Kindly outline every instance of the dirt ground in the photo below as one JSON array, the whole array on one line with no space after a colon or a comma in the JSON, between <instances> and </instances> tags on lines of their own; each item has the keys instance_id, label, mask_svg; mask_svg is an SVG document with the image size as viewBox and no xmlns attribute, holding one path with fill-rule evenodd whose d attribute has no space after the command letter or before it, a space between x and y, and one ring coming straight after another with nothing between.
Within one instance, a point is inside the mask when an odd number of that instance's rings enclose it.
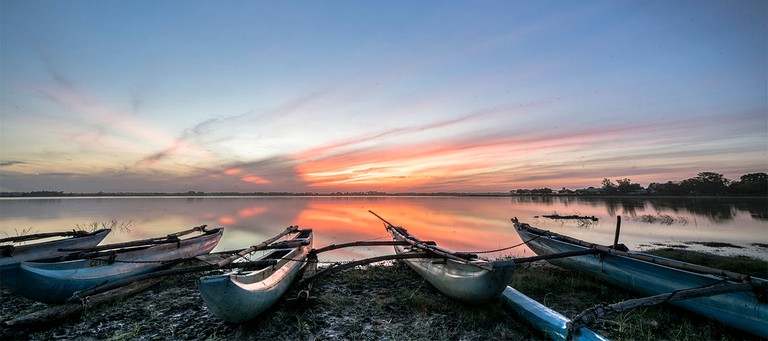
<instances>
[{"instance_id":1,"label":"dirt ground","mask_svg":"<svg viewBox=\"0 0 768 341\"><path fill-rule=\"evenodd\" d=\"M88 309L82 315L54 323L26 328L0 327L0 340L49 340L56 339L89 340L215 340L268 339L291 340L471 340L538 339L542 336L504 310L499 300L480 307L462 305L446 298L404 265L398 264L392 266L372 266L365 269L355 269L317 280L312 294L318 298L314 304L292 304L283 299L271 309L256 318L239 325L226 324L208 312L197 289L199 275L185 275L168 279L148 290L123 300ZM6 320L34 311L45 309L47 305L30 301L1 289L0 294L0 319Z\"/></svg>"}]
</instances>

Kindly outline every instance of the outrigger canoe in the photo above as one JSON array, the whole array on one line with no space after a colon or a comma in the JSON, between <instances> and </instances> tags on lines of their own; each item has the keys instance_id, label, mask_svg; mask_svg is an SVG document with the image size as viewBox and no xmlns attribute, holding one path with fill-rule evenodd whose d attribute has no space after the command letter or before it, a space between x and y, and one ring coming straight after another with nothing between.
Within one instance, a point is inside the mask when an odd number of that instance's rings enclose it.
<instances>
[{"instance_id":1,"label":"outrigger canoe","mask_svg":"<svg viewBox=\"0 0 768 341\"><path fill-rule=\"evenodd\" d=\"M204 225L193 229L158 238L123 243L103 245L83 250L68 249L71 253L66 256L52 259L22 262L18 267L0 271L0 281L11 291L26 298L45 303L63 303L77 292L116 281L151 272L177 262L210 252L219 242L223 233L223 228L206 230ZM202 234L184 239L179 239L180 235L188 234L198 230Z\"/></svg>"},{"instance_id":2,"label":"outrigger canoe","mask_svg":"<svg viewBox=\"0 0 768 341\"><path fill-rule=\"evenodd\" d=\"M532 251L539 255L553 254L592 249L599 251L593 254L548 260L552 264L576 270L613 284L644 295L658 295L685 289L711 287L746 282L753 284L753 288L763 288L763 292L759 295L752 291L744 291L670 302L672 304L763 338L768 338L768 303L765 296L764 289L768 283L765 279L746 276L722 270L708 268L688 263L638 252L626 252L590 243L566 236L536 228L513 218L515 229Z\"/></svg>"},{"instance_id":3,"label":"outrigger canoe","mask_svg":"<svg viewBox=\"0 0 768 341\"><path fill-rule=\"evenodd\" d=\"M4 245L0 245L0 269L12 268L17 266L22 262L55 257L68 254L58 250L68 248L91 248L97 245L110 233L111 229L102 229L91 232L79 230L33 234L0 239L0 243L9 243ZM68 237L52 240L42 241L54 237ZM27 244L22 244L31 241L41 241L35 243Z\"/></svg>"},{"instance_id":4,"label":"outrigger canoe","mask_svg":"<svg viewBox=\"0 0 768 341\"><path fill-rule=\"evenodd\" d=\"M480 304L485 303L499 296L506 288L514 273L515 265L513 260L488 261L480 259L475 254L459 253L446 250L430 243L426 243L412 235L403 227L394 226L371 211L375 215L385 223L385 227L395 241L404 241L410 245L404 246L394 246L395 252L399 254L416 253L426 253L441 257L438 258L405 259L406 264L423 277L443 294L456 300L472 304Z\"/></svg>"},{"instance_id":5,"label":"outrigger canoe","mask_svg":"<svg viewBox=\"0 0 768 341\"><path fill-rule=\"evenodd\" d=\"M202 277L199 285L199 289L205 303L211 313L224 321L232 323L239 323L253 318L271 307L284 294L299 275L302 267L306 262L306 257L312 248L313 234L311 229L293 230L296 234L291 240L269 244L270 251L257 259L249 259L256 256L257 250L243 256L252 261L264 261L265 266L247 271L240 270L220 275ZM271 265L267 265L269 260L274 261Z\"/></svg>"}]
</instances>

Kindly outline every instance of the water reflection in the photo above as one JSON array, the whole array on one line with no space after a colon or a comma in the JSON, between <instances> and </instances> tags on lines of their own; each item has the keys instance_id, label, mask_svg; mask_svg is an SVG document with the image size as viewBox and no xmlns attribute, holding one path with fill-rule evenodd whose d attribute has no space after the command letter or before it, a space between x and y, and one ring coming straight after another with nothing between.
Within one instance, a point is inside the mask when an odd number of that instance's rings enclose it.
<instances>
[{"instance_id":1,"label":"water reflection","mask_svg":"<svg viewBox=\"0 0 768 341\"><path fill-rule=\"evenodd\" d=\"M745 249L725 248L712 249L698 244L688 244L691 248L727 254L746 254L768 259L768 250L750 244L755 243L768 243L768 199L715 199L536 197L489 198L463 197L218 197L170 198L147 197L133 198L0 199L0 235L11 235L23 229L32 229L31 233L64 230L94 222L115 221L135 221L131 231L118 231L109 236L105 242L116 242L162 235L202 224L226 227L225 234L217 250L244 248L275 235L291 225L315 229L315 247L361 240L389 240L388 236L381 222L367 211L372 210L396 225L402 226L421 239L434 241L450 250L474 252L504 248L521 242L508 219L515 216L531 224L592 242L606 244L612 243L616 216L623 216L621 242L634 249L693 242L719 241L741 246ZM356 259L392 253L392 247L359 247L321 255L321 260L334 261ZM555 212L562 215L596 216L600 219L587 227L575 221L559 221L538 217ZM486 258L531 256L526 246L510 250L480 255ZM666 215L673 219L672 223L662 224L646 217L662 217Z\"/></svg>"}]
</instances>

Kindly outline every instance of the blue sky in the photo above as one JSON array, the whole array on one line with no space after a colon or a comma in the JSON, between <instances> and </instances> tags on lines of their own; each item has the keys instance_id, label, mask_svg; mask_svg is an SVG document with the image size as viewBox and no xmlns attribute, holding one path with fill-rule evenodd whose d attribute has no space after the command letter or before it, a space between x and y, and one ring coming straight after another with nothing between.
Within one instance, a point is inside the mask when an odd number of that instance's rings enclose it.
<instances>
[{"instance_id":1,"label":"blue sky","mask_svg":"<svg viewBox=\"0 0 768 341\"><path fill-rule=\"evenodd\" d=\"M720 172L731 180L748 173L768 171L768 9L765 1L445 1L329 2L191 1L2 1L0 8L0 187L4 191L54 190L73 191L336 191L359 190L407 191L506 191L517 188L598 186L603 178L628 179L642 183L687 179L702 171Z\"/></svg>"}]
</instances>

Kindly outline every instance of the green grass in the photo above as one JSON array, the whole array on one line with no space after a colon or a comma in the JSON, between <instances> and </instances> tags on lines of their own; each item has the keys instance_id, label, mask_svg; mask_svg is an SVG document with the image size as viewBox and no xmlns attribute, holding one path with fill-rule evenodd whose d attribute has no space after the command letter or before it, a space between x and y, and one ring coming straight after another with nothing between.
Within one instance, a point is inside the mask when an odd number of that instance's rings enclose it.
<instances>
[{"instance_id":1,"label":"green grass","mask_svg":"<svg viewBox=\"0 0 768 341\"><path fill-rule=\"evenodd\" d=\"M646 251L646 253L691 263L730 271L761 278L768 279L768 262L759 259L741 255L733 256L722 256L706 253L668 248Z\"/></svg>"}]
</instances>

